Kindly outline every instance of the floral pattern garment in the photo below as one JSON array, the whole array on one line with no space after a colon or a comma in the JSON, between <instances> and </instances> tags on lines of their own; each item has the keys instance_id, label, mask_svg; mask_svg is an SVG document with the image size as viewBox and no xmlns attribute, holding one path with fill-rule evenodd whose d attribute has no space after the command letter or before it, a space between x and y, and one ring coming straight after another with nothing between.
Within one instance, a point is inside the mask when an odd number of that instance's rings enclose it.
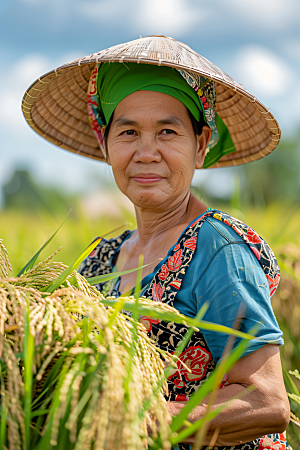
<instances>
[{"instance_id":1,"label":"floral pattern garment","mask_svg":"<svg viewBox=\"0 0 300 450\"><path fill-rule=\"evenodd\" d=\"M167 260L155 274L148 288L144 293L145 296L159 302L164 302L172 306L183 279L195 252L198 234L203 224L207 218L212 217L223 222L237 232L250 248L259 262L267 278L271 297L274 293L280 280L279 267L273 252L263 239L252 229L240 221L223 212L212 210L207 212L189 226L181 236ZM203 335L200 330L194 333L181 355L177 363L177 367L173 369L168 379L169 394L167 399L174 401L185 401L195 392L209 376L216 365L208 346ZM149 317L143 316L139 318L146 328L150 337L154 340L159 347L173 353L189 327L172 322L167 322ZM262 437L241 445L217 447L204 447L208 450L212 449L225 450L291 450L283 434L275 434ZM87 277L100 274L100 262L85 264L80 272ZM110 245L115 249L121 244L114 244L112 239L109 245L100 243L96 248L97 256L101 251L106 263L108 259ZM183 450L191 450L191 446L187 444L179 444L178 449ZM108 294L117 296L117 292L112 286ZM190 368L191 372L187 371L182 365L181 361ZM127 237L128 233L120 236L118 240L123 240ZM226 380L220 384L220 388L226 385ZM96 263L97 273L93 272L93 268ZM90 255L92 260L94 255Z\"/></svg>"}]
</instances>

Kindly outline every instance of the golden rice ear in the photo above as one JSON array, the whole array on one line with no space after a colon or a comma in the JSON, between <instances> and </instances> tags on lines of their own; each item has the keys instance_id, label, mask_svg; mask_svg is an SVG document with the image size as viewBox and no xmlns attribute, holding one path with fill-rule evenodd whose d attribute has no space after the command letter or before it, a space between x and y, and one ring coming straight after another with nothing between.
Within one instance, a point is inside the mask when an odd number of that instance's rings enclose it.
<instances>
[{"instance_id":1,"label":"golden rice ear","mask_svg":"<svg viewBox=\"0 0 300 450\"><path fill-rule=\"evenodd\" d=\"M6 248L3 243L3 241L4 240L0 239L0 277L7 278L10 270L12 270L10 262L8 256L8 252Z\"/></svg>"},{"instance_id":2,"label":"golden rice ear","mask_svg":"<svg viewBox=\"0 0 300 450\"><path fill-rule=\"evenodd\" d=\"M223 157L209 168L239 165L260 159L272 152L279 142L281 133L278 123L272 114L256 97L251 94L240 84L235 82L231 77L186 45L173 39L162 36L150 36L115 46L87 56L66 64L42 76L33 83L24 94L22 105L23 114L30 127L47 140L60 147L78 154L101 161L106 161L106 156L100 147L90 124L87 110L86 95L92 71L96 63L125 62L130 62L168 66L186 70L199 74L216 82L216 111L227 127L237 151Z\"/></svg>"}]
</instances>

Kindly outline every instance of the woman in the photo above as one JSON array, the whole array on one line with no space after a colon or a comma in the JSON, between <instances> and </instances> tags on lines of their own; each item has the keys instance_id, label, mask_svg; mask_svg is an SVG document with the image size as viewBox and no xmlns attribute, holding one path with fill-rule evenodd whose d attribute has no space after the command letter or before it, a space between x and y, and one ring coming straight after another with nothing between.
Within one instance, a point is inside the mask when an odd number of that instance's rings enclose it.
<instances>
[{"instance_id":1,"label":"woman","mask_svg":"<svg viewBox=\"0 0 300 450\"><path fill-rule=\"evenodd\" d=\"M36 99L27 107L28 100L37 89L35 83L24 97L23 111L31 126L53 142L73 151L106 161L111 166L118 188L134 203L138 230L127 231L117 238L101 242L81 266L81 273L87 277L108 273L114 268L118 271L137 268L140 254L144 255L142 294L156 301L166 302L188 316L194 317L205 302L210 302L205 320L229 326L233 325L241 304L245 306L240 328L247 332L260 323L256 339L250 342L243 356L229 372L216 396L215 405L221 405L254 383L256 389L239 400L235 400L211 422L206 441L207 446L217 429L216 447L224 449L284 449L289 447L283 434L289 420L289 405L282 380L279 347L284 343L269 301L279 281L279 269L271 249L254 231L239 221L220 211L210 210L190 193L190 185L195 169L246 162L262 157L273 149L280 133L276 121L260 104L254 105L253 99L242 87L183 44L164 37L150 37L111 48L100 53L58 69L55 73L56 81L51 73L42 79L44 92L35 94ZM197 331L193 336L180 357L192 368L190 373L178 366L169 377L168 409L173 416L179 414L189 397L208 377L223 354L227 338L216 333ZM149 334L161 348L173 352L187 328L142 316ZM134 289L137 274L123 275L109 290L109 294L119 295ZM93 147L95 140L86 131L80 91L84 86L83 79L88 80L87 103L89 121L97 140L97 148ZM207 398L189 416L190 421L198 420L206 412ZM78 67L85 61L92 66L92 74ZM192 437L180 447L189 448ZM205 76L210 65L210 77ZM57 104L64 113L58 111Z\"/></svg>"}]
</instances>

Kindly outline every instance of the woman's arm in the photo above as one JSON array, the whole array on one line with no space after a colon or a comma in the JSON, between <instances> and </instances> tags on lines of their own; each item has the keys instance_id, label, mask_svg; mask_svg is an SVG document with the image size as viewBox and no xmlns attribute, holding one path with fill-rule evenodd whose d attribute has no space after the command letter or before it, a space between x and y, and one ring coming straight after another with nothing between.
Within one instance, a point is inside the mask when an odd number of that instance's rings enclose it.
<instances>
[{"instance_id":1,"label":"woman's arm","mask_svg":"<svg viewBox=\"0 0 300 450\"><path fill-rule=\"evenodd\" d=\"M214 446L236 445L250 441L267 434L284 432L289 422L289 403L284 386L278 345L269 344L240 359L228 373L228 379L229 385L218 390L212 409L229 400L251 385L255 385L256 389L248 393L240 399L232 401L229 406L211 421L206 439L205 446L209 444L215 429L219 427L220 431ZM189 421L194 422L204 416L209 399L209 396L189 414ZM186 404L186 402L168 402L168 410L172 416L178 415ZM195 435L190 437L184 442L189 443L195 443Z\"/></svg>"}]
</instances>

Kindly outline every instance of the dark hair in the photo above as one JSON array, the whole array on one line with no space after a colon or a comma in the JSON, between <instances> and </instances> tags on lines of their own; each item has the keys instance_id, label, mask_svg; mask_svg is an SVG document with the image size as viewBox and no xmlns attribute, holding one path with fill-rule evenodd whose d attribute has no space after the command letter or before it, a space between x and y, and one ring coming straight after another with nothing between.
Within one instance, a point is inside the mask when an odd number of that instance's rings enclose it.
<instances>
[{"instance_id":1,"label":"dark hair","mask_svg":"<svg viewBox=\"0 0 300 450\"><path fill-rule=\"evenodd\" d=\"M203 116L201 113L200 120L201 121L197 121L188 108L186 108L190 119L192 124L193 132L194 130L195 137L200 135L202 134L203 126L207 125L206 124ZM114 112L113 113L105 129L104 135L104 139L106 150L106 160L107 158L108 149L107 142L108 136L111 125L113 120Z\"/></svg>"},{"instance_id":2,"label":"dark hair","mask_svg":"<svg viewBox=\"0 0 300 450\"><path fill-rule=\"evenodd\" d=\"M200 116L200 120L198 122L187 107L188 114L190 118L195 136L198 136L202 134L203 128L206 124L202 113Z\"/></svg>"}]
</instances>

